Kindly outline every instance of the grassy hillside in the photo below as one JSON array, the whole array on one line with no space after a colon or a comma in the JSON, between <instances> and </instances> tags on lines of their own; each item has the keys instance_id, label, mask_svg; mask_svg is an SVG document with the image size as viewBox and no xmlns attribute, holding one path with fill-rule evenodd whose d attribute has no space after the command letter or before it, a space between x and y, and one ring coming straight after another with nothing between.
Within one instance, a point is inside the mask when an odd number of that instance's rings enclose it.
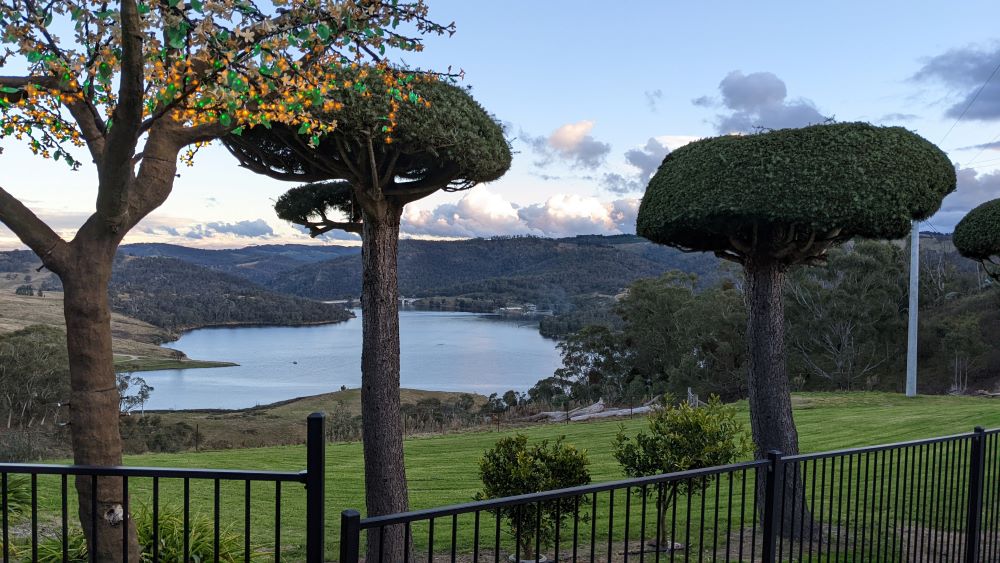
<instances>
[{"instance_id":1,"label":"grassy hillside","mask_svg":"<svg viewBox=\"0 0 1000 563\"><path fill-rule=\"evenodd\" d=\"M833 394L818 393L794 395L795 414L804 452L820 451L946 435L970 431L973 426L1000 427L1000 409L993 399L960 397L921 397L914 399L879 393ZM412 506L422 508L469 501L478 490L477 463L483 451L513 430L505 429L501 432L487 431L408 439L405 444ZM128 465L153 466L301 470L306 462L303 445L260 449L128 457ZM360 443L332 444L327 453L327 551L332 556L336 554L340 511L347 508L363 508L363 468ZM643 418L634 420L542 425L518 429L534 440L565 435L568 442L587 449L591 462L590 470L595 482L623 478L608 446L622 423L630 433L645 425ZM296 485L282 488L282 545L291 551L285 556L292 561L302 552L304 491ZM262 545L273 541L274 487L262 483L252 489L253 538ZM222 521L243 522L243 483L223 485ZM193 514L211 514L212 484L196 482L192 484ZM133 484L133 498L137 502L148 502L148 483L143 480ZM178 483L162 483L161 495L168 500L180 490ZM47 495L43 500L49 513L55 513L58 499ZM423 541L427 529L417 527L414 536L419 546ZM438 534L447 539L448 523L442 521ZM746 404L740 403L741 417L747 422Z\"/></svg>"}]
</instances>

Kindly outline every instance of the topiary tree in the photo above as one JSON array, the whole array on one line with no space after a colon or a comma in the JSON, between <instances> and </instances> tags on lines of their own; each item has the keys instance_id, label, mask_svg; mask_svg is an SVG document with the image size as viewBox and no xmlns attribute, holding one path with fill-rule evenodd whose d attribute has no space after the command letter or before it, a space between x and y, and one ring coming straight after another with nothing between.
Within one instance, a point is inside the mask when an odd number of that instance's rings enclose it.
<instances>
[{"instance_id":1,"label":"topiary tree","mask_svg":"<svg viewBox=\"0 0 1000 563\"><path fill-rule=\"evenodd\" d=\"M893 239L906 236L913 220L927 218L939 208L943 197L955 189L955 168L941 150L918 135L899 127L878 127L863 123L842 123L773 131L754 135L716 137L693 142L668 155L650 182L638 212L637 233L653 241L689 251L707 251L742 265L746 278L746 299L748 307L749 397L753 437L758 458L775 449L787 454L798 454L798 439L793 417L785 360L783 286L786 271L792 266L821 262L829 248L854 237ZM785 494L793 494L795 483L788 479ZM803 527L789 523L783 529L796 532Z\"/></svg>"},{"instance_id":2,"label":"topiary tree","mask_svg":"<svg viewBox=\"0 0 1000 563\"><path fill-rule=\"evenodd\" d=\"M589 461L586 452L564 443L564 435L553 441L544 440L529 447L526 435L517 434L498 440L494 447L485 452L479 463L479 474L484 487L476 496L477 500L506 497L590 484ZM518 538L514 560L544 560L535 548L547 548L564 517L573 513L575 504L572 496L552 501L500 508L500 516L507 521L512 535Z\"/></svg>"},{"instance_id":3,"label":"topiary tree","mask_svg":"<svg viewBox=\"0 0 1000 563\"><path fill-rule=\"evenodd\" d=\"M74 463L115 467L123 462L107 288L118 244L139 222L165 202L173 188L179 159L189 158L200 144L254 125L279 121L293 123L317 140L335 127L336 98L346 90L337 75L352 59L371 60L387 49L417 50L422 47L420 34L453 31L430 21L424 0L396 2L322 2L286 0L258 3L246 0L122 0L105 3L88 0L16 1L0 2L0 68L0 137L21 142L36 155L65 163L74 169L91 165L95 172L94 209L68 241L12 194L0 187L0 220L62 280L72 392L69 414ZM76 478L79 514L95 561L121 561L123 548L116 514L122 510L122 479L100 477L93 492L89 476ZM417 101L403 75L388 72L372 96L383 99L393 94ZM89 507L96 496L100 517L93 526ZM138 560L137 540L128 541L129 559Z\"/></svg>"},{"instance_id":4,"label":"topiary tree","mask_svg":"<svg viewBox=\"0 0 1000 563\"><path fill-rule=\"evenodd\" d=\"M743 423L736 419L737 412L734 406L723 404L718 396L712 395L707 405L697 408L685 401L676 406L666 402L648 415L649 433L640 432L633 438L627 436L623 424L612 445L612 453L628 477L635 478L731 464L750 452L750 439ZM663 489L652 487L638 491L656 499L660 529L658 537L663 539L670 550L674 549L674 538L670 537L671 525L665 515L666 510L676 501L678 495L705 492L716 477L712 475L701 479L676 481L664 485Z\"/></svg>"},{"instance_id":5,"label":"topiary tree","mask_svg":"<svg viewBox=\"0 0 1000 563\"><path fill-rule=\"evenodd\" d=\"M367 512L376 515L405 511L408 505L403 453L399 390L400 375L397 269L397 246L403 206L440 190L457 191L499 178L511 165L511 152L500 125L465 90L447 82L418 78L408 85L423 104L407 104L403 98L384 101L367 93L380 87L382 78L362 66L342 76L355 94L344 98L337 129L311 147L308 132L291 125L275 123L270 127L255 127L223 141L232 154L249 170L281 180L314 182L292 189L280 197L275 207L279 217L307 228L313 237L337 229L362 235L362 412ZM384 540L377 532L368 534L368 558L378 560L380 545L386 550L385 560L402 560L403 528L386 529Z\"/></svg>"},{"instance_id":6,"label":"topiary tree","mask_svg":"<svg viewBox=\"0 0 1000 563\"><path fill-rule=\"evenodd\" d=\"M972 210L956 225L953 236L953 242L961 255L979 262L990 277L1000 283L1000 198L983 203Z\"/></svg>"}]
</instances>

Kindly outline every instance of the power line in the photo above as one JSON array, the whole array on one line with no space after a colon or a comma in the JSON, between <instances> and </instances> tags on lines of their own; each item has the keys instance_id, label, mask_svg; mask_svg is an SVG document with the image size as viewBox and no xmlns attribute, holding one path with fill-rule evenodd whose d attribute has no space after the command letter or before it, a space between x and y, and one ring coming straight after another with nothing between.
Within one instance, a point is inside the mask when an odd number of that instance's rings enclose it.
<instances>
[{"instance_id":1,"label":"power line","mask_svg":"<svg viewBox=\"0 0 1000 563\"><path fill-rule=\"evenodd\" d=\"M965 166L968 167L972 165L987 149L993 144L1000 140L1000 134L999 134L986 143L982 144L980 150L973 158L966 162Z\"/></svg>"},{"instance_id":2,"label":"power line","mask_svg":"<svg viewBox=\"0 0 1000 563\"><path fill-rule=\"evenodd\" d=\"M1000 70L1000 62L998 62L990 75L975 93L971 100L970 100L956 120L938 143L939 146L946 139L959 123L987 85Z\"/></svg>"}]
</instances>

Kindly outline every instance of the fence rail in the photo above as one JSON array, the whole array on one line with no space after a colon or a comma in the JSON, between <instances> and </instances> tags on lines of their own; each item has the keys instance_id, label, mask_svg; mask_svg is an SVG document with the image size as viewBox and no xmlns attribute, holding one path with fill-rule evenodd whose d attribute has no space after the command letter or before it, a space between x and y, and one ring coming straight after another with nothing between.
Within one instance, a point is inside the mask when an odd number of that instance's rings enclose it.
<instances>
[{"instance_id":1,"label":"fence rail","mask_svg":"<svg viewBox=\"0 0 1000 563\"><path fill-rule=\"evenodd\" d=\"M342 512L340 563L358 563L366 550L369 563L394 561L382 538L404 536L401 561L572 561L643 562L710 561L963 562L1000 561L1000 431L977 428L971 433L894 444L789 456L772 451L766 459L731 465L366 518L353 509Z\"/></svg>"},{"instance_id":2,"label":"fence rail","mask_svg":"<svg viewBox=\"0 0 1000 563\"><path fill-rule=\"evenodd\" d=\"M789 456L773 451L764 460L366 518L353 509L341 513L340 563L358 563L366 551L368 563L519 561L663 562L710 561L961 562L1000 561L1000 431L977 428L971 433L894 444ZM70 510L92 525L104 517L93 502L80 511L69 478L94 487L100 481L120 485L122 561L129 559L130 522L145 526L138 534L144 561L324 561L325 440L322 414L309 416L306 469L302 472L0 464L0 551L4 562L94 560ZM299 545L285 541L290 527L306 531ZM386 538L402 538L405 550L386 551ZM292 503L296 517L289 526L283 506ZM55 496L40 496L39 490L59 491ZM142 504L143 517L129 509ZM171 521L168 504L178 508Z\"/></svg>"},{"instance_id":3,"label":"fence rail","mask_svg":"<svg viewBox=\"0 0 1000 563\"><path fill-rule=\"evenodd\" d=\"M308 417L306 470L296 472L138 467L109 467L7 463L0 464L0 552L3 562L40 561L96 561L95 549L88 549L85 532L77 527L72 512L78 512L91 530L110 521L121 537L120 560L128 563L130 539L140 541L141 561L215 561L259 561L263 556L278 563L290 546L282 546L282 504L283 484L304 485L306 494L306 536L304 549L291 550L292 561L324 562L323 514L325 463L324 415L316 412ZM70 476L90 491L108 487L120 491L120 503L106 514L99 514L97 495L90 494L90 506L79 511L76 494L71 489ZM260 486L273 491L273 520L269 521L267 541L255 536L254 523L261 520L260 508L254 508L253 495ZM14 538L12 516L23 515L19 535L27 537ZM46 490L58 491L56 498L43 498L39 493L42 484ZM138 522L133 509L142 502L145 520ZM223 500L229 508L242 504L241 514L225 513ZM201 505L205 512L193 512ZM237 522L241 532L232 530Z\"/></svg>"}]
</instances>

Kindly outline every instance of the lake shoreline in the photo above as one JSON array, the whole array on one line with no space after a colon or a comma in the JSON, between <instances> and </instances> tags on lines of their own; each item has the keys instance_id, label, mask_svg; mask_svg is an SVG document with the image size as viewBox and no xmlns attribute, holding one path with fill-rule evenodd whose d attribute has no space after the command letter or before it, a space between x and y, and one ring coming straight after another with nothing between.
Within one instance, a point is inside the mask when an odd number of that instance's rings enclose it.
<instances>
[{"instance_id":1,"label":"lake shoreline","mask_svg":"<svg viewBox=\"0 0 1000 563\"><path fill-rule=\"evenodd\" d=\"M354 322L326 323L303 326L233 326L209 327L188 332L170 346L193 358L203 358L234 363L239 366L215 368L200 376L184 369L138 372L156 390L147 405L148 409L242 409L300 397L332 392L344 386L352 388L360 385L362 327L360 311L355 310ZM486 396L511 390L525 391L554 372L562 362L554 342L545 338L529 323L503 321L494 315L470 312L404 311L400 312L401 332L401 383L404 388L475 393Z\"/></svg>"}]
</instances>

